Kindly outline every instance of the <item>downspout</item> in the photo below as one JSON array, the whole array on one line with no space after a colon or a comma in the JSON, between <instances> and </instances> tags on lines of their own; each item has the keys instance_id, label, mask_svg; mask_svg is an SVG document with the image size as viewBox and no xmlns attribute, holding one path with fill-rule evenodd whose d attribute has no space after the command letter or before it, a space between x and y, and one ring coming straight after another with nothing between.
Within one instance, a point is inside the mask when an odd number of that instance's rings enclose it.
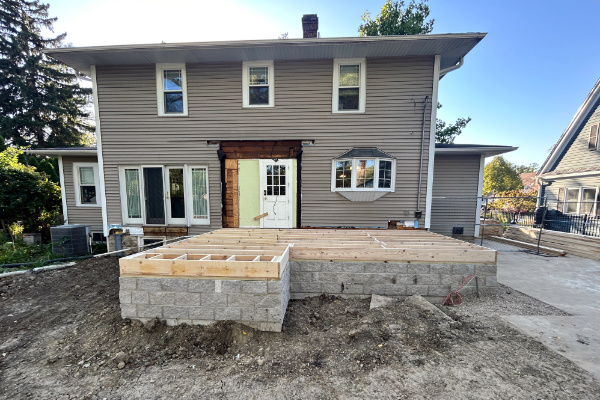
<instances>
[{"instance_id":1,"label":"downspout","mask_svg":"<svg viewBox=\"0 0 600 400\"><path fill-rule=\"evenodd\" d=\"M461 57L460 61L456 65L440 70L440 75L439 77L440 79L448 73L458 69L462 67L464 63L464 57Z\"/></svg>"},{"instance_id":2,"label":"downspout","mask_svg":"<svg viewBox=\"0 0 600 400\"><path fill-rule=\"evenodd\" d=\"M418 189L417 202L416 213L420 212L421 197L422 185L422 174L424 151L425 126L426 108L428 102L429 96L426 96L423 103L422 126L421 146L420 157L419 175L418 184ZM416 215L415 213L415 218L420 218Z\"/></svg>"}]
</instances>

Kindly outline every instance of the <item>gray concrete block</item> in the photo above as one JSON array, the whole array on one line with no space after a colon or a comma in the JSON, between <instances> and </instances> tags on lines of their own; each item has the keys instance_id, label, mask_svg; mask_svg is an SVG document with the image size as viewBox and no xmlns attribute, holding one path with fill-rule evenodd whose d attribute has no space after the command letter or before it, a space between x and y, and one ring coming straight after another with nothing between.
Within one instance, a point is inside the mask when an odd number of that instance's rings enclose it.
<instances>
[{"instance_id":1,"label":"gray concrete block","mask_svg":"<svg viewBox=\"0 0 600 400\"><path fill-rule=\"evenodd\" d=\"M366 283L368 284L363 284L363 293L368 295L373 294L381 295L385 295L386 288L386 284L370 284Z\"/></svg>"},{"instance_id":2,"label":"gray concrete block","mask_svg":"<svg viewBox=\"0 0 600 400\"><path fill-rule=\"evenodd\" d=\"M216 308L215 311L215 320L226 320L237 321L241 320L241 309L239 308L228 307L226 308Z\"/></svg>"},{"instance_id":3,"label":"gray concrete block","mask_svg":"<svg viewBox=\"0 0 600 400\"><path fill-rule=\"evenodd\" d=\"M260 308L266 308L281 307L281 294L272 294L270 295L255 295L255 307Z\"/></svg>"},{"instance_id":4,"label":"gray concrete block","mask_svg":"<svg viewBox=\"0 0 600 400\"><path fill-rule=\"evenodd\" d=\"M241 321L247 321L268 322L268 314L267 309L253 308L242 308L242 312Z\"/></svg>"},{"instance_id":5,"label":"gray concrete block","mask_svg":"<svg viewBox=\"0 0 600 400\"><path fill-rule=\"evenodd\" d=\"M188 312L189 314L189 318L195 321L197 320L208 321L215 321L215 309L211 307L206 307L202 306L200 307L193 307L189 308Z\"/></svg>"},{"instance_id":6,"label":"gray concrete block","mask_svg":"<svg viewBox=\"0 0 600 400\"><path fill-rule=\"evenodd\" d=\"M161 283L164 278L138 278L137 284L137 288L138 290L147 291L161 291L162 287Z\"/></svg>"},{"instance_id":7,"label":"gray concrete block","mask_svg":"<svg viewBox=\"0 0 600 400\"><path fill-rule=\"evenodd\" d=\"M421 275L417 275L417 284L420 285L439 285L440 283L440 275L438 274L425 274Z\"/></svg>"},{"instance_id":8,"label":"gray concrete block","mask_svg":"<svg viewBox=\"0 0 600 400\"><path fill-rule=\"evenodd\" d=\"M266 294L267 292L267 282L265 281L243 281L242 284L242 293L261 294Z\"/></svg>"},{"instance_id":9,"label":"gray concrete block","mask_svg":"<svg viewBox=\"0 0 600 400\"><path fill-rule=\"evenodd\" d=\"M367 273L386 273L386 270L387 264L382 262L380 263L364 263L364 272Z\"/></svg>"},{"instance_id":10,"label":"gray concrete block","mask_svg":"<svg viewBox=\"0 0 600 400\"><path fill-rule=\"evenodd\" d=\"M346 294L362 294L364 293L364 289L363 284L359 284L347 283L345 285L343 293Z\"/></svg>"},{"instance_id":11,"label":"gray concrete block","mask_svg":"<svg viewBox=\"0 0 600 400\"><path fill-rule=\"evenodd\" d=\"M179 278L164 278L162 281L162 291L167 292L188 292L188 285L189 279Z\"/></svg>"},{"instance_id":12,"label":"gray concrete block","mask_svg":"<svg viewBox=\"0 0 600 400\"><path fill-rule=\"evenodd\" d=\"M470 275L474 274L474 266L472 265L460 264L456 264L454 265L453 266L453 274L458 275Z\"/></svg>"},{"instance_id":13,"label":"gray concrete block","mask_svg":"<svg viewBox=\"0 0 600 400\"><path fill-rule=\"evenodd\" d=\"M201 303L201 293L196 293L185 292L181 293L175 293L175 305L188 306L199 306Z\"/></svg>"},{"instance_id":14,"label":"gray concrete block","mask_svg":"<svg viewBox=\"0 0 600 400\"><path fill-rule=\"evenodd\" d=\"M428 286L424 285L407 285L406 288L406 295L409 296L416 294L422 295L423 296L427 296L428 294Z\"/></svg>"},{"instance_id":15,"label":"gray concrete block","mask_svg":"<svg viewBox=\"0 0 600 400\"><path fill-rule=\"evenodd\" d=\"M291 282L290 287L291 291L294 292L303 292L319 294L322 293L321 283L315 283L295 282Z\"/></svg>"},{"instance_id":16,"label":"gray concrete block","mask_svg":"<svg viewBox=\"0 0 600 400\"><path fill-rule=\"evenodd\" d=\"M238 280L223 280L221 283L221 293L241 293L242 289L242 282Z\"/></svg>"},{"instance_id":17,"label":"gray concrete block","mask_svg":"<svg viewBox=\"0 0 600 400\"><path fill-rule=\"evenodd\" d=\"M496 266L488 265L478 265L476 266L475 267L475 274L478 276L496 276L497 274L497 268Z\"/></svg>"},{"instance_id":18,"label":"gray concrete block","mask_svg":"<svg viewBox=\"0 0 600 400\"><path fill-rule=\"evenodd\" d=\"M406 285L396 284L394 285L385 285L385 295L388 296L404 296L406 295L407 287Z\"/></svg>"},{"instance_id":19,"label":"gray concrete block","mask_svg":"<svg viewBox=\"0 0 600 400\"><path fill-rule=\"evenodd\" d=\"M139 304L137 307L137 316L141 318L161 318L163 317L162 306L152 305L143 305Z\"/></svg>"},{"instance_id":20,"label":"gray concrete block","mask_svg":"<svg viewBox=\"0 0 600 400\"><path fill-rule=\"evenodd\" d=\"M294 261L290 262L291 271L302 271L317 272L322 270L322 264L321 262L309 261Z\"/></svg>"},{"instance_id":21,"label":"gray concrete block","mask_svg":"<svg viewBox=\"0 0 600 400\"><path fill-rule=\"evenodd\" d=\"M227 294L227 307L255 307L255 296L259 297L262 295L244 294ZM280 296L279 294L276 296Z\"/></svg>"},{"instance_id":22,"label":"gray concrete block","mask_svg":"<svg viewBox=\"0 0 600 400\"><path fill-rule=\"evenodd\" d=\"M189 309L191 309L187 307L173 306L163 306L163 315L165 319L169 318L174 319L194 319L189 317Z\"/></svg>"},{"instance_id":23,"label":"gray concrete block","mask_svg":"<svg viewBox=\"0 0 600 400\"><path fill-rule=\"evenodd\" d=\"M321 271L324 272L328 273L339 272L343 272L343 263L341 262L322 262L322 264Z\"/></svg>"},{"instance_id":24,"label":"gray concrete block","mask_svg":"<svg viewBox=\"0 0 600 400\"><path fill-rule=\"evenodd\" d=\"M428 295L431 296L446 296L451 292L451 288L450 285L430 285L428 289Z\"/></svg>"},{"instance_id":25,"label":"gray concrete block","mask_svg":"<svg viewBox=\"0 0 600 400\"><path fill-rule=\"evenodd\" d=\"M188 291L190 292L211 293L215 293L215 281L206 279L190 279L188 283Z\"/></svg>"},{"instance_id":26,"label":"gray concrete block","mask_svg":"<svg viewBox=\"0 0 600 400\"><path fill-rule=\"evenodd\" d=\"M120 277L119 280L120 289L123 290L136 290L137 288L137 278L129 277Z\"/></svg>"},{"instance_id":27,"label":"gray concrete block","mask_svg":"<svg viewBox=\"0 0 600 400\"><path fill-rule=\"evenodd\" d=\"M121 314L122 318L136 318L137 316L137 306L134 304L121 304Z\"/></svg>"},{"instance_id":28,"label":"gray concrete block","mask_svg":"<svg viewBox=\"0 0 600 400\"><path fill-rule=\"evenodd\" d=\"M440 284L445 285L460 286L458 285L462 284L463 279L464 279L462 275L448 275L444 274L440 276Z\"/></svg>"},{"instance_id":29,"label":"gray concrete block","mask_svg":"<svg viewBox=\"0 0 600 400\"><path fill-rule=\"evenodd\" d=\"M282 290L282 281L270 281L268 282L267 283L267 292L270 293L280 293Z\"/></svg>"},{"instance_id":30,"label":"gray concrete block","mask_svg":"<svg viewBox=\"0 0 600 400\"><path fill-rule=\"evenodd\" d=\"M408 264L407 267L407 273L410 274L429 274L430 272L430 265L428 264Z\"/></svg>"},{"instance_id":31,"label":"gray concrete block","mask_svg":"<svg viewBox=\"0 0 600 400\"><path fill-rule=\"evenodd\" d=\"M413 285L417 284L418 280L417 275L415 274L398 274L396 277L396 284L405 285Z\"/></svg>"},{"instance_id":32,"label":"gray concrete block","mask_svg":"<svg viewBox=\"0 0 600 400\"><path fill-rule=\"evenodd\" d=\"M175 294L172 292L150 292L149 295L149 300L150 304L163 305L174 305L175 303ZM176 318L178 317L174 317L172 318Z\"/></svg>"},{"instance_id":33,"label":"gray concrete block","mask_svg":"<svg viewBox=\"0 0 600 400\"><path fill-rule=\"evenodd\" d=\"M227 294L221 293L201 293L201 305L208 307L227 307ZM191 318L194 319L202 319L200 318Z\"/></svg>"},{"instance_id":34,"label":"gray concrete block","mask_svg":"<svg viewBox=\"0 0 600 400\"><path fill-rule=\"evenodd\" d=\"M385 272L388 273L403 274L407 274L408 272L408 266L411 264L401 263L386 263L385 266Z\"/></svg>"},{"instance_id":35,"label":"gray concrete block","mask_svg":"<svg viewBox=\"0 0 600 400\"><path fill-rule=\"evenodd\" d=\"M485 279L485 286L492 287L492 286L496 286L498 285L497 278L494 276L486 276Z\"/></svg>"},{"instance_id":36,"label":"gray concrete block","mask_svg":"<svg viewBox=\"0 0 600 400\"><path fill-rule=\"evenodd\" d=\"M345 263L341 263L342 269L343 272L356 273L363 273L365 270L365 264L360 262L343 262Z\"/></svg>"},{"instance_id":37,"label":"gray concrete block","mask_svg":"<svg viewBox=\"0 0 600 400\"><path fill-rule=\"evenodd\" d=\"M313 273L311 272L299 271L292 271L290 275L290 277L291 281L296 282L312 282L313 277ZM316 273L314 274L318 276Z\"/></svg>"},{"instance_id":38,"label":"gray concrete block","mask_svg":"<svg viewBox=\"0 0 600 400\"><path fill-rule=\"evenodd\" d=\"M368 276L368 277L366 282L363 283L382 284L392 284L397 283L397 278L396 274L386 273L374 273L370 274L363 274Z\"/></svg>"},{"instance_id":39,"label":"gray concrete block","mask_svg":"<svg viewBox=\"0 0 600 400\"><path fill-rule=\"evenodd\" d=\"M321 286L322 293L333 294L337 294L342 293L342 284L340 283L323 283ZM292 291L295 295L298 292Z\"/></svg>"},{"instance_id":40,"label":"gray concrete block","mask_svg":"<svg viewBox=\"0 0 600 400\"><path fill-rule=\"evenodd\" d=\"M452 264L431 264L430 267L430 273L437 273L447 275L452 274L453 267Z\"/></svg>"},{"instance_id":41,"label":"gray concrete block","mask_svg":"<svg viewBox=\"0 0 600 400\"><path fill-rule=\"evenodd\" d=\"M131 304L132 300L132 295L131 291L120 290L119 295L119 300L121 304Z\"/></svg>"},{"instance_id":42,"label":"gray concrete block","mask_svg":"<svg viewBox=\"0 0 600 400\"><path fill-rule=\"evenodd\" d=\"M284 313L282 313L282 310L278 308L272 308L267 310L267 314L268 322L282 322Z\"/></svg>"},{"instance_id":43,"label":"gray concrete block","mask_svg":"<svg viewBox=\"0 0 600 400\"><path fill-rule=\"evenodd\" d=\"M149 303L149 299L148 292L144 291L135 291L133 292L132 293L132 303L135 304L147 304Z\"/></svg>"}]
</instances>

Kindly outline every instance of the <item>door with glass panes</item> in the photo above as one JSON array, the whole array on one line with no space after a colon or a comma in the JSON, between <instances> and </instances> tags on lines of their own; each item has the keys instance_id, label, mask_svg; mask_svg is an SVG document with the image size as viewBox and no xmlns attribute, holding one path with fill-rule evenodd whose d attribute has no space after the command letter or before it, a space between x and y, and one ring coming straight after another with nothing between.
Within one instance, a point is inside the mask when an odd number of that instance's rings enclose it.
<instances>
[{"instance_id":1,"label":"door with glass panes","mask_svg":"<svg viewBox=\"0 0 600 400\"><path fill-rule=\"evenodd\" d=\"M261 227L266 228L292 228L293 219L292 192L292 160L288 159L284 160L259 160L260 177L261 212L267 215L261 219Z\"/></svg>"},{"instance_id":2,"label":"door with glass panes","mask_svg":"<svg viewBox=\"0 0 600 400\"><path fill-rule=\"evenodd\" d=\"M149 225L186 225L185 191L184 184L184 171L182 167L144 167L143 170L144 183L145 223Z\"/></svg>"}]
</instances>

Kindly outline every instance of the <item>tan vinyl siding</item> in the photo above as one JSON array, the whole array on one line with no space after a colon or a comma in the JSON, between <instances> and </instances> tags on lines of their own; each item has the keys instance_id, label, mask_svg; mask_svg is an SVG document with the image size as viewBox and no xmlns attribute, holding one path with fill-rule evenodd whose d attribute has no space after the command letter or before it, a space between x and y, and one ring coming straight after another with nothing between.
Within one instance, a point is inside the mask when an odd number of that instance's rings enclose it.
<instances>
[{"instance_id":1,"label":"tan vinyl siding","mask_svg":"<svg viewBox=\"0 0 600 400\"><path fill-rule=\"evenodd\" d=\"M583 127L569 145L564 153L553 168L547 172L558 171L589 167L600 167L600 150L590 151L588 148L591 126L600 123L600 104L597 104L596 107Z\"/></svg>"},{"instance_id":2,"label":"tan vinyl siding","mask_svg":"<svg viewBox=\"0 0 600 400\"><path fill-rule=\"evenodd\" d=\"M101 207L76 206L74 174L73 167L73 163L97 163L96 157L71 157L63 156L63 169L65 185L65 190L67 205L67 215L69 224L73 224L90 225L93 232L103 232ZM100 201L99 191L100 187L100 183L96 182L97 192L97 197Z\"/></svg>"},{"instance_id":3,"label":"tan vinyl siding","mask_svg":"<svg viewBox=\"0 0 600 400\"><path fill-rule=\"evenodd\" d=\"M406 219L418 209L425 210L430 117L434 58L405 58L401 59L371 59L367 60L366 112L362 114L335 114L331 112L333 60L275 62L275 108L242 109L242 64L187 64L189 117L157 117L154 65L114 67L97 67L97 78L107 198L108 224L122 223L119 193L118 165L205 165L209 166L211 227L194 227L190 233L221 227L220 166L216 149L206 147L206 140L315 140L314 146L305 146L302 161L302 226L386 226L389 219ZM331 159L353 147L377 147L397 158L396 191L374 202L351 202L331 190ZM416 205L424 96L429 96L425 119L425 152L423 166L421 206Z\"/></svg>"},{"instance_id":4,"label":"tan vinyl siding","mask_svg":"<svg viewBox=\"0 0 600 400\"><path fill-rule=\"evenodd\" d=\"M464 235L473 236L476 222L477 202L477 196L482 195L478 192L480 161L480 155L441 155L437 154L434 163L433 199L432 206L431 231L447 235L452 234L452 227L464 227ZM454 199L438 199L434 197L459 197Z\"/></svg>"}]
</instances>

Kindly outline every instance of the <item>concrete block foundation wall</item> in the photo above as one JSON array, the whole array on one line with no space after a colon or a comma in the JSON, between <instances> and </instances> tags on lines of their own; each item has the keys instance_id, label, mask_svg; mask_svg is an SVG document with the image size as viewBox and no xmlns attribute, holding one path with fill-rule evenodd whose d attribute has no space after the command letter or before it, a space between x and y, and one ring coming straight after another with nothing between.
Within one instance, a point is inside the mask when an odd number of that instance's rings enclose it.
<instances>
[{"instance_id":1,"label":"concrete block foundation wall","mask_svg":"<svg viewBox=\"0 0 600 400\"><path fill-rule=\"evenodd\" d=\"M122 317L140 320L144 322L154 318L165 320L168 325L176 325L184 323L191 325L205 325L221 320L231 320L240 322L260 330L280 332L290 295L290 269L288 264L284 271L280 281L225 280L160 277L120 277L120 300Z\"/></svg>"},{"instance_id":2,"label":"concrete block foundation wall","mask_svg":"<svg viewBox=\"0 0 600 400\"><path fill-rule=\"evenodd\" d=\"M475 274L478 278L479 288L483 292L497 285L496 272L496 265L442 264L394 263L374 262L338 262L316 261L291 261L291 283L290 290L293 299L299 299L324 293L341 296L366 296L374 294L388 296L408 296L416 294L429 297L442 297L447 295L453 290L458 289L467 276ZM460 292L466 294L474 293L475 288L475 279Z\"/></svg>"}]
</instances>

